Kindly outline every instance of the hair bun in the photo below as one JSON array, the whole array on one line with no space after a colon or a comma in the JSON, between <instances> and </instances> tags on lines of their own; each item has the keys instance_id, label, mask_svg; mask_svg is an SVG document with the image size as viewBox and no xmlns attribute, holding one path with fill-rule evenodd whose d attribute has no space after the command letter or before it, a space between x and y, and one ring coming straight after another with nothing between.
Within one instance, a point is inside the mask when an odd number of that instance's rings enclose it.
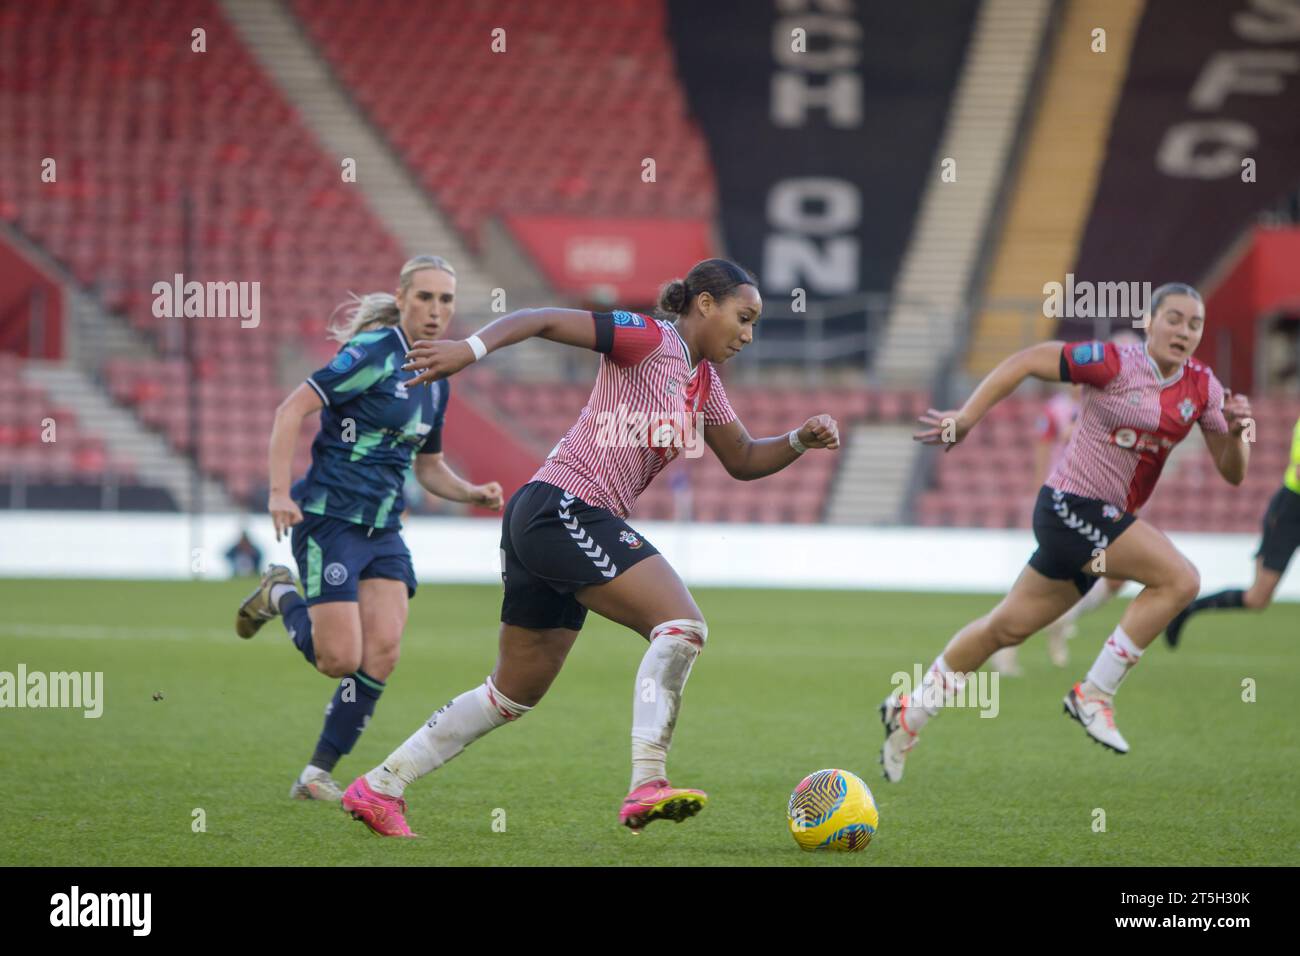
<instances>
[{"instance_id":1,"label":"hair bun","mask_svg":"<svg viewBox=\"0 0 1300 956\"><path fill-rule=\"evenodd\" d=\"M660 293L658 306L661 311L669 314L680 315L685 311L688 299L688 294L685 282L681 279L674 279L663 286Z\"/></svg>"}]
</instances>

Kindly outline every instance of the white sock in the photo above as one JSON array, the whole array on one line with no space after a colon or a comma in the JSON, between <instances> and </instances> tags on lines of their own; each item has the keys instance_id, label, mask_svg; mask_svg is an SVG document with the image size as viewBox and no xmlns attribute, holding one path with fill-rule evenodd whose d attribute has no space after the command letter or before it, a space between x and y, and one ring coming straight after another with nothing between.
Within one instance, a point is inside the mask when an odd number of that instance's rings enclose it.
<instances>
[{"instance_id":1,"label":"white sock","mask_svg":"<svg viewBox=\"0 0 1300 956\"><path fill-rule=\"evenodd\" d=\"M460 753L464 748L490 731L523 715L533 708L517 704L502 695L489 676L483 684L460 695L432 715L428 722L414 733L380 765L365 775L368 783L374 791L398 798L410 783L440 767Z\"/></svg>"},{"instance_id":2,"label":"white sock","mask_svg":"<svg viewBox=\"0 0 1300 956\"><path fill-rule=\"evenodd\" d=\"M638 669L634 691L632 730L632 771L630 791L654 779L667 779L665 764L680 705L681 696L694 661L702 649L707 638L707 626L703 621L680 619L661 623L651 631L649 646Z\"/></svg>"},{"instance_id":3,"label":"white sock","mask_svg":"<svg viewBox=\"0 0 1300 956\"><path fill-rule=\"evenodd\" d=\"M1101 696L1108 699L1114 695L1132 667L1136 665L1143 653L1121 627L1117 625L1111 636L1109 637L1087 675L1086 679L1091 688L1085 687L1085 694L1092 696ZM1088 693L1093 689L1101 693L1095 695Z\"/></svg>"},{"instance_id":4,"label":"white sock","mask_svg":"<svg viewBox=\"0 0 1300 956\"><path fill-rule=\"evenodd\" d=\"M901 720L905 729L914 734L918 732L939 710L943 706L945 691L957 692L963 687L966 678L964 674L954 674L941 653L923 677L921 687L908 696Z\"/></svg>"},{"instance_id":5,"label":"white sock","mask_svg":"<svg viewBox=\"0 0 1300 956\"><path fill-rule=\"evenodd\" d=\"M321 768L308 764L299 776L299 783L306 783L313 779L328 777L329 773Z\"/></svg>"},{"instance_id":6,"label":"white sock","mask_svg":"<svg viewBox=\"0 0 1300 956\"><path fill-rule=\"evenodd\" d=\"M292 584L280 583L272 586L270 593L271 604L276 613L279 613L279 604L280 600L285 594L292 593L297 593L297 589Z\"/></svg>"}]
</instances>

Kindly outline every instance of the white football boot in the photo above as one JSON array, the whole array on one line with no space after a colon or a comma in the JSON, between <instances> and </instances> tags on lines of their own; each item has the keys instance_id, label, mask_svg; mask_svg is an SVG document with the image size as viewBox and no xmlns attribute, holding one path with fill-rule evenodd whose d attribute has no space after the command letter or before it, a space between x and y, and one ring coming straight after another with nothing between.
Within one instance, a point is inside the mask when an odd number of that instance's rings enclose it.
<instances>
[{"instance_id":1,"label":"white football boot","mask_svg":"<svg viewBox=\"0 0 1300 956\"><path fill-rule=\"evenodd\" d=\"M1088 698L1083 695L1081 684L1076 684L1067 694L1064 699L1064 712L1080 723L1091 738L1118 754L1126 754L1130 747L1115 726L1113 704L1097 698Z\"/></svg>"},{"instance_id":2,"label":"white football boot","mask_svg":"<svg viewBox=\"0 0 1300 956\"><path fill-rule=\"evenodd\" d=\"M326 770L309 765L291 787L290 797L299 800L315 800L329 802L339 802L344 794Z\"/></svg>"},{"instance_id":3,"label":"white football boot","mask_svg":"<svg viewBox=\"0 0 1300 956\"><path fill-rule=\"evenodd\" d=\"M901 698L891 695L880 707L881 720L884 727L885 737L880 756L884 776L887 781L894 783L901 781L904 771L904 764L907 754L917 743L918 735L906 729L903 724L903 715L910 705Z\"/></svg>"}]
</instances>

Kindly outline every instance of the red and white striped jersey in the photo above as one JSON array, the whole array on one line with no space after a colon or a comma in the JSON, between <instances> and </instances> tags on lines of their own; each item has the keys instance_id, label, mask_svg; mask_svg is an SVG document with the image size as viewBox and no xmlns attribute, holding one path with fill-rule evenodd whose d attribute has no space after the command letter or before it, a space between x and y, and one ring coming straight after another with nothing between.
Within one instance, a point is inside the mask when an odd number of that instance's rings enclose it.
<instances>
[{"instance_id":1,"label":"red and white striped jersey","mask_svg":"<svg viewBox=\"0 0 1300 956\"><path fill-rule=\"evenodd\" d=\"M1224 390L1210 368L1190 358L1170 379L1163 379L1142 343L1123 346L1095 341L1070 343L1063 348L1061 361L1062 379L1085 385L1077 425L1064 455L1047 480L1050 488L1103 501L1129 512L1136 511L1150 496L1171 449L1186 437L1195 421L1207 432L1226 433L1229 427L1223 412Z\"/></svg>"},{"instance_id":2,"label":"red and white striped jersey","mask_svg":"<svg viewBox=\"0 0 1300 956\"><path fill-rule=\"evenodd\" d=\"M703 426L728 424L737 417L728 401L720 377L711 363L702 359L692 368L690 352L673 324L633 312L596 313L596 351L604 353L591 396L577 419L532 479L553 484L591 504L626 518L644 489L667 464L684 451L689 458L703 453Z\"/></svg>"}]
</instances>

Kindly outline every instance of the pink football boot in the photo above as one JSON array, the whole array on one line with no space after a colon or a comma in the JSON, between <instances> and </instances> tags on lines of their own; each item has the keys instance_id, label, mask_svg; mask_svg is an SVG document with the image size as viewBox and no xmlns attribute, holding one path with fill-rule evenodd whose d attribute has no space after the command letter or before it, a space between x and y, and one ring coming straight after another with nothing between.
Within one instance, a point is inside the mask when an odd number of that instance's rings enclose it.
<instances>
[{"instance_id":1,"label":"pink football boot","mask_svg":"<svg viewBox=\"0 0 1300 956\"><path fill-rule=\"evenodd\" d=\"M619 813L620 823L637 833L650 822L659 819L667 819L680 822L700 812L708 801L707 793L697 790L672 788L667 780L659 779L641 785L628 794Z\"/></svg>"},{"instance_id":2,"label":"pink football boot","mask_svg":"<svg viewBox=\"0 0 1300 956\"><path fill-rule=\"evenodd\" d=\"M342 808L356 820L363 822L369 829L380 836L403 837L415 837L404 818L407 807L405 800L378 793L371 788L363 775L355 779L343 794L341 801Z\"/></svg>"}]
</instances>

